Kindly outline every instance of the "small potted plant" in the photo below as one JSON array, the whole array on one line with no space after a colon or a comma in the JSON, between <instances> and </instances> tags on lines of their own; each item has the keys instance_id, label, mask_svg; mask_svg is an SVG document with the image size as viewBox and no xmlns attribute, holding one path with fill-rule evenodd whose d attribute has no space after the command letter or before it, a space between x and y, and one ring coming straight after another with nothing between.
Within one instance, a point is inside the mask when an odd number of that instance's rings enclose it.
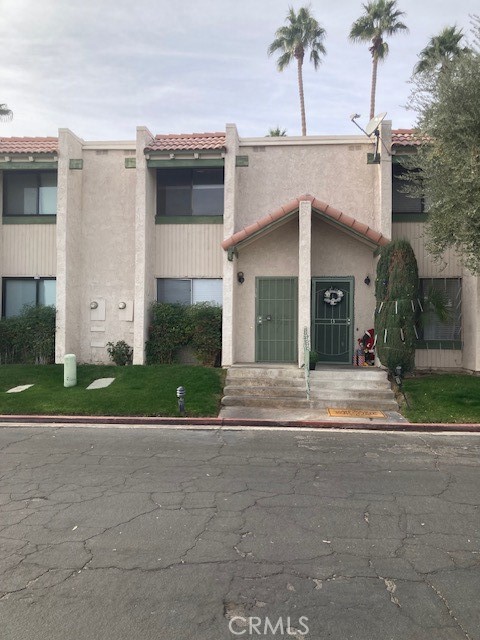
<instances>
[{"instance_id":1,"label":"small potted plant","mask_svg":"<svg viewBox=\"0 0 480 640\"><path fill-rule=\"evenodd\" d=\"M318 359L319 361L318 355L316 351L310 351L309 354L309 366L310 370L315 370Z\"/></svg>"}]
</instances>

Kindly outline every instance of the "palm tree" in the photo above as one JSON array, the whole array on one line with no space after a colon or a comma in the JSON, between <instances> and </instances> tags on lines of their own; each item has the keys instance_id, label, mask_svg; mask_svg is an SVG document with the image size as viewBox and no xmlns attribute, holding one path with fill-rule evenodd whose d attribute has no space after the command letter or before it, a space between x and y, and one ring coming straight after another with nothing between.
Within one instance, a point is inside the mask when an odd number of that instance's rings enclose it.
<instances>
[{"instance_id":1,"label":"palm tree","mask_svg":"<svg viewBox=\"0 0 480 640\"><path fill-rule=\"evenodd\" d=\"M7 105L1 102L0 107L0 121L10 121L13 117L13 112L9 109Z\"/></svg>"},{"instance_id":2,"label":"palm tree","mask_svg":"<svg viewBox=\"0 0 480 640\"><path fill-rule=\"evenodd\" d=\"M287 133L286 129L281 129L278 125L277 127L268 129L270 130L266 137L286 137Z\"/></svg>"},{"instance_id":3,"label":"palm tree","mask_svg":"<svg viewBox=\"0 0 480 640\"><path fill-rule=\"evenodd\" d=\"M301 113L302 135L306 137L306 124L303 81L303 64L305 52L310 49L310 59L316 71L321 62L321 56L327 54L323 42L327 33L312 15L309 7L300 8L297 14L291 6L286 18L287 26L280 27L275 34L275 39L268 48L269 56L278 51L282 53L277 61L277 67L279 71L283 71L293 59L296 59Z\"/></svg>"},{"instance_id":4,"label":"palm tree","mask_svg":"<svg viewBox=\"0 0 480 640\"><path fill-rule=\"evenodd\" d=\"M370 119L374 117L378 61L383 59L387 56L389 49L388 44L384 40L385 35L389 36L394 35L400 31L404 31L409 32L407 26L398 19L406 14L396 8L396 0L374 0L364 5L364 14L353 23L349 36L348 38L354 42L371 42L369 49L372 56L372 72L371 89L370 112Z\"/></svg>"},{"instance_id":5,"label":"palm tree","mask_svg":"<svg viewBox=\"0 0 480 640\"><path fill-rule=\"evenodd\" d=\"M468 47L461 47L459 43L464 36L462 29L458 30L455 25L450 27L445 27L437 36L433 36L425 48L419 54L419 61L414 68L414 74L434 71L439 68L441 72L446 70L452 60L463 54L471 52Z\"/></svg>"}]
</instances>

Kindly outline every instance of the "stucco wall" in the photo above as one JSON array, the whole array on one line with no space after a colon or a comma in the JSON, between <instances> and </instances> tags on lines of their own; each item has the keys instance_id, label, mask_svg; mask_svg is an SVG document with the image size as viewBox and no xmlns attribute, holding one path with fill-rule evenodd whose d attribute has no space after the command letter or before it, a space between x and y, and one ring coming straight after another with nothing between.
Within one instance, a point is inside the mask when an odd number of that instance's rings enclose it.
<instances>
[{"instance_id":1,"label":"stucco wall","mask_svg":"<svg viewBox=\"0 0 480 640\"><path fill-rule=\"evenodd\" d=\"M81 341L80 360L95 362L109 362L106 346L106 342L124 340L132 346L133 342L134 255L134 227L135 169L125 169L126 152L122 149L84 149L82 208L80 236L78 240L82 248L82 280L84 284L81 294ZM90 304L93 300L99 303L97 310L90 310ZM122 311L118 305L123 301L128 307Z\"/></svg>"},{"instance_id":2,"label":"stucco wall","mask_svg":"<svg viewBox=\"0 0 480 640\"><path fill-rule=\"evenodd\" d=\"M233 337L235 358L237 362L255 362L255 278L261 276L281 276L285 277L298 276L298 217L283 226L273 231L268 235L239 250L238 258L235 262L235 272L243 271L245 279L243 284L234 283L234 310L236 329Z\"/></svg>"},{"instance_id":3,"label":"stucco wall","mask_svg":"<svg viewBox=\"0 0 480 640\"><path fill-rule=\"evenodd\" d=\"M362 242L334 228L329 224L314 217L312 224L312 278L334 276L354 276L354 304L353 335L354 345L356 345L356 339L373 326L375 306L375 280L376 260L373 255L373 249ZM364 280L368 274L371 280L371 285L365 285Z\"/></svg>"},{"instance_id":4,"label":"stucco wall","mask_svg":"<svg viewBox=\"0 0 480 640\"><path fill-rule=\"evenodd\" d=\"M362 138L352 139L351 143L333 144L288 144L288 137L285 142L280 141L276 143L248 145L241 142L239 153L249 157L249 167L237 167L237 213L235 224L236 231L260 218L302 194L308 193L356 218L381 232L380 202L373 197L378 179L378 165L367 165L367 152L371 152L372 146Z\"/></svg>"}]
</instances>

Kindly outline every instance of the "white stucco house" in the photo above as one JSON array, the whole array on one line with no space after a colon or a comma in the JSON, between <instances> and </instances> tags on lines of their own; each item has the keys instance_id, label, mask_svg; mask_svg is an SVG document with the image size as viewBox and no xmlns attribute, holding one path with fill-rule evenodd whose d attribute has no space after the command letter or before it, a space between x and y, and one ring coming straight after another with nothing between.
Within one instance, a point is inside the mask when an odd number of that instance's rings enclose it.
<instances>
[{"instance_id":1,"label":"white stucco house","mask_svg":"<svg viewBox=\"0 0 480 640\"><path fill-rule=\"evenodd\" d=\"M223 304L223 365L260 362L303 364L303 342L305 329L322 362L351 363L357 338L372 326L375 307L374 284L378 248L393 238L407 237L415 249L423 289L433 285L446 291L452 306L451 320L443 325L432 317L426 322L416 355L417 367L480 370L480 281L463 269L453 252L447 253L443 266L432 261L424 247L423 232L426 216L423 201L406 197L400 189L401 158L418 144L410 130L391 130L391 122L382 122L380 158L372 158L372 141L365 136L241 138L235 125L227 125L223 133L152 135L144 126L137 129L135 141L87 142L62 128L57 138L0 138L0 172L2 183L2 223L0 227L0 269L2 280L2 316L16 315L24 303L55 303L57 310L56 361L62 363L65 353L76 353L80 362L108 362L106 342L124 340L134 347L134 363L143 364L151 303L156 300L184 302L211 301ZM331 288L342 292L341 304L325 305L325 292Z\"/></svg>"}]
</instances>

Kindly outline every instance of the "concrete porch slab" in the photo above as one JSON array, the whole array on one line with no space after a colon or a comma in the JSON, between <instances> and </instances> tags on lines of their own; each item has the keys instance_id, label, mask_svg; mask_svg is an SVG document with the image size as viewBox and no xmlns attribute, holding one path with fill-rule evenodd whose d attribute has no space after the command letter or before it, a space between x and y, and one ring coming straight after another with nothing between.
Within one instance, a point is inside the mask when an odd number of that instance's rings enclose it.
<instances>
[{"instance_id":1,"label":"concrete porch slab","mask_svg":"<svg viewBox=\"0 0 480 640\"><path fill-rule=\"evenodd\" d=\"M375 418L333 417L329 415L327 409L323 410L281 409L267 409L254 407L226 406L221 409L218 418L232 419L271 420L276 422L307 421L313 421L338 423L363 424L377 424L400 423L409 424L408 420L398 412L394 411L384 411L385 418Z\"/></svg>"}]
</instances>

